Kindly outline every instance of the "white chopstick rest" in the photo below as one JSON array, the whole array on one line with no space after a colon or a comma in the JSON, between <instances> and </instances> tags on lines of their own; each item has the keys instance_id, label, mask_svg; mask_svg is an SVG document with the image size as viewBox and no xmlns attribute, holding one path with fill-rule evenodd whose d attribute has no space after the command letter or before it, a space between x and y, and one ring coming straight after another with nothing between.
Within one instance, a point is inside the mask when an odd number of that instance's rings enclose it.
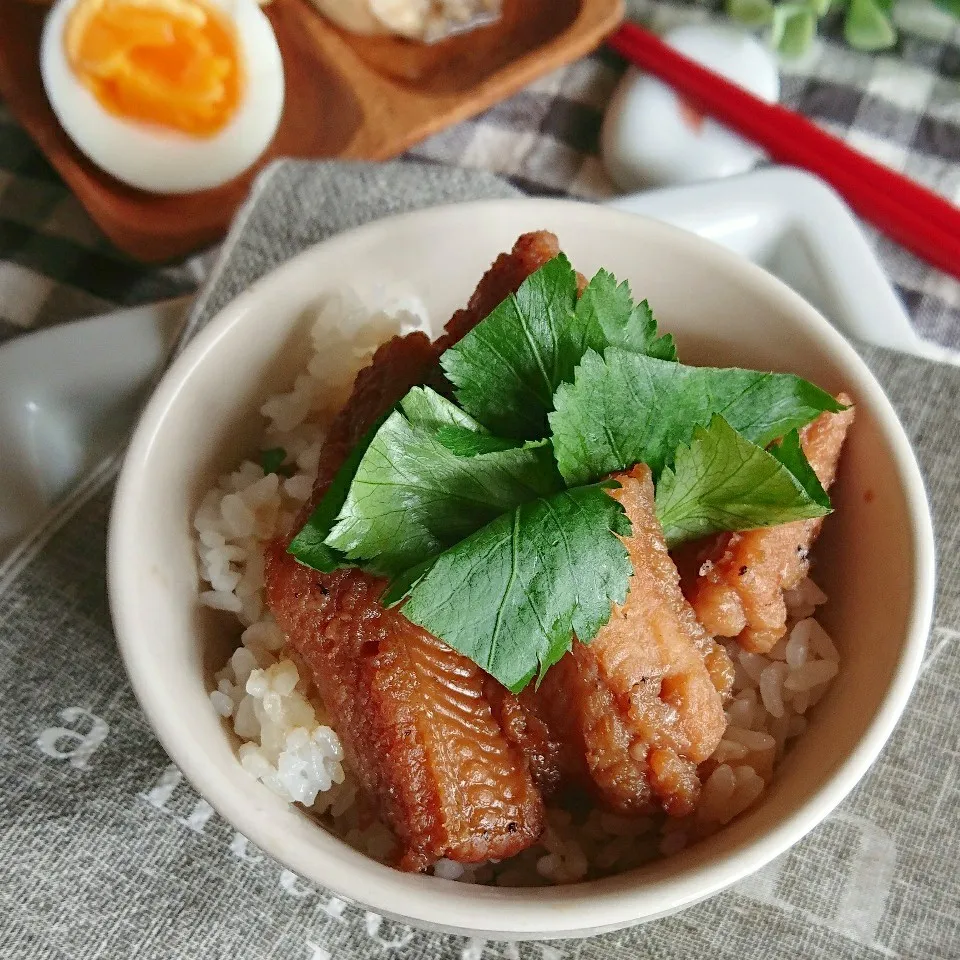
<instances>
[{"instance_id":1,"label":"white chopstick rest","mask_svg":"<svg viewBox=\"0 0 960 960\"><path fill-rule=\"evenodd\" d=\"M606 170L624 192L648 186L680 184L729 176L747 171L764 157L761 150L700 112L664 83L631 67L621 81L608 107L601 134L601 151ZM777 102L780 89L779 74L773 54L752 37L732 28L709 25L686 25L667 32L662 39L671 47L769 102Z\"/></svg>"}]
</instances>

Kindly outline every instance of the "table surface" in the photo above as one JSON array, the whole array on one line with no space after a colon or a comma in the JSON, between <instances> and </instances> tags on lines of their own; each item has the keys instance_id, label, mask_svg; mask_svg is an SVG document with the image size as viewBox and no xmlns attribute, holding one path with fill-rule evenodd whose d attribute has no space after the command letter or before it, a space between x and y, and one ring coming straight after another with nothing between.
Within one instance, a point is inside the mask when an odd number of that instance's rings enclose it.
<instances>
[{"instance_id":1,"label":"table surface","mask_svg":"<svg viewBox=\"0 0 960 960\"><path fill-rule=\"evenodd\" d=\"M895 11L901 38L896 49L884 54L862 55L843 46L839 24L829 26L803 60L782 63L782 101L876 159L917 180L955 202L960 202L960 22L937 10L928 0L901 0ZM204 279L215 249L163 267L141 265L123 256L103 237L5 107L0 102L0 342L34 329L98 313L119 305L133 305L190 292ZM614 54L603 50L545 78L480 116L435 135L410 151L407 157L498 172L529 193L605 200L615 192L598 158L598 137L603 111L625 66ZM868 237L920 334L955 349L960 347L960 285L866 226ZM723 19L713 8L699 4L630 0L631 15L661 30L681 23Z\"/></svg>"}]
</instances>

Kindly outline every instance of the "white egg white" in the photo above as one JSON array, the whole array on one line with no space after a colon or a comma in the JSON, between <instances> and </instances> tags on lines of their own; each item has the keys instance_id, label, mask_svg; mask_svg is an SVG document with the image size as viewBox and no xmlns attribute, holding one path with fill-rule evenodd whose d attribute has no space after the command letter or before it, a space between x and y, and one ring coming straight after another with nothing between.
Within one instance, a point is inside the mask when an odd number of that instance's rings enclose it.
<instances>
[{"instance_id":1,"label":"white egg white","mask_svg":"<svg viewBox=\"0 0 960 960\"><path fill-rule=\"evenodd\" d=\"M145 191L164 194L192 193L224 184L251 166L271 143L281 117L284 98L284 74L280 51L270 23L254 0L205 0L225 13L234 25L245 78L236 112L227 126L211 137L195 137L170 129L125 120L107 111L71 69L66 56L64 32L69 13L78 0L59 0L48 15L41 42L41 71L45 90L56 117L74 143L93 163L122 182Z\"/></svg>"}]
</instances>

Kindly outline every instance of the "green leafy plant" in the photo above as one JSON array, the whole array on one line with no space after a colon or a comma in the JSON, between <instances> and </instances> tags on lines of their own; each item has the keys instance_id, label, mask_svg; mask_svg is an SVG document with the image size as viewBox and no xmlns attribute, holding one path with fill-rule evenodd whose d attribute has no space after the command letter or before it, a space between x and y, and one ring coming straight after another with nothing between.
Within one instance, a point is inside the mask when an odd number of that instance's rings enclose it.
<instances>
[{"instance_id":1,"label":"green leafy plant","mask_svg":"<svg viewBox=\"0 0 960 960\"><path fill-rule=\"evenodd\" d=\"M562 254L528 278L517 291L440 358L454 389L454 401L427 387L415 387L371 429L346 461L289 550L300 562L326 573L340 566L359 566L389 579L381 602L402 605L404 615L470 658L515 692L556 663L577 640L588 644L627 595L632 568L622 540L632 527L619 502L610 495L611 475L645 462L655 478L656 511L670 546L717 531L747 529L826 515L831 505L802 451L797 430L822 412L843 409L828 393L794 375L679 364L673 338L660 335L647 302L635 303L628 285L600 270L578 299L575 274Z\"/></svg>"},{"instance_id":2,"label":"green leafy plant","mask_svg":"<svg viewBox=\"0 0 960 960\"><path fill-rule=\"evenodd\" d=\"M782 0L776 3L772 0L726 0L726 10L731 17L752 28L769 30L770 43L786 57L798 57L806 51L817 32L819 22L828 15L842 16L844 38L851 47L866 52L873 52L891 48L896 43L897 33L891 15L895 0ZM935 0L944 9L960 17L960 0Z\"/></svg>"},{"instance_id":3,"label":"green leafy plant","mask_svg":"<svg viewBox=\"0 0 960 960\"><path fill-rule=\"evenodd\" d=\"M343 553L348 560L365 561L378 572L393 576L454 544L518 504L558 492L564 488L547 441L486 452L466 448L461 436L451 450L448 425L432 432L411 420L404 400L377 433L359 465L336 522L325 542ZM478 423L474 436L484 438ZM469 435L470 429L456 428Z\"/></svg>"}]
</instances>

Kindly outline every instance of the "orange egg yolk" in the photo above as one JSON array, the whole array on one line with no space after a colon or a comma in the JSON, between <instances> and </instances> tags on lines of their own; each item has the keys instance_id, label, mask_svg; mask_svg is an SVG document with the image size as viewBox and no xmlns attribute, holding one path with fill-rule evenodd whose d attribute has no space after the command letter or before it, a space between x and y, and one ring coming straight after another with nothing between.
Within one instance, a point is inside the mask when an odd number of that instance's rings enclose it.
<instances>
[{"instance_id":1,"label":"orange egg yolk","mask_svg":"<svg viewBox=\"0 0 960 960\"><path fill-rule=\"evenodd\" d=\"M198 137L211 136L223 128L236 112L243 86L242 67L234 27L220 12L197 0L80 0L72 10L65 32L66 54L72 69L107 111L122 118L168 128Z\"/></svg>"}]
</instances>

